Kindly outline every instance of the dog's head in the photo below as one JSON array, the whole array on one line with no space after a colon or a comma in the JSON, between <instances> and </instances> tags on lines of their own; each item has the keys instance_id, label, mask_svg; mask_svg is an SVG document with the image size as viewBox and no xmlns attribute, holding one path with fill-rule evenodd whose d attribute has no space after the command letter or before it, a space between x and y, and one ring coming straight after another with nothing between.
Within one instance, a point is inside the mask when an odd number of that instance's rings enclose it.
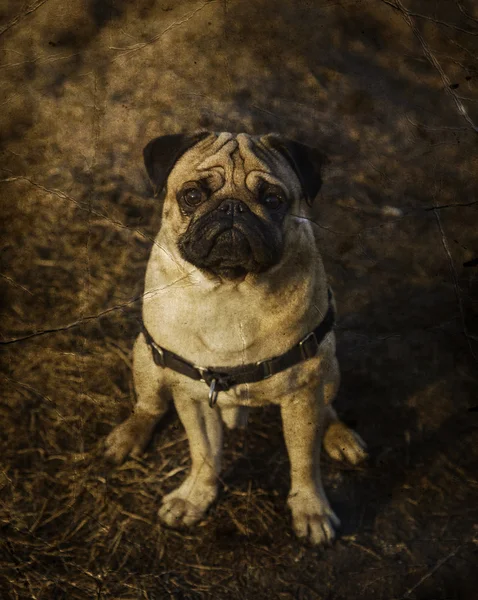
<instances>
[{"instance_id":1,"label":"dog's head","mask_svg":"<svg viewBox=\"0 0 478 600\"><path fill-rule=\"evenodd\" d=\"M311 204L321 185L320 171L325 158L319 151L299 143L283 139L276 135L252 136L241 134L202 132L191 136L182 134L162 136L151 141L144 149L145 166L157 194L166 186L162 228L167 226L183 258L200 269L228 279L242 277L249 273L262 273L279 262L283 253L287 217L297 210L301 200Z\"/></svg>"}]
</instances>

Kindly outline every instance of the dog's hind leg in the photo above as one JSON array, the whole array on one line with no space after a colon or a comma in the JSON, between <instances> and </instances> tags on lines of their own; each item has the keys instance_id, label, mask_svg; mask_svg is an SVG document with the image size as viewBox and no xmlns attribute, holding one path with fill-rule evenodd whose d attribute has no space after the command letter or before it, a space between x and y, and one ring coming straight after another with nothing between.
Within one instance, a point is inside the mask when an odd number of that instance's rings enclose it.
<instances>
[{"instance_id":1,"label":"dog's hind leg","mask_svg":"<svg viewBox=\"0 0 478 600\"><path fill-rule=\"evenodd\" d=\"M240 406L233 406L231 407L221 407L220 410L221 416L224 423L229 429L235 429L237 428L244 429L247 425L249 411L248 407Z\"/></svg>"},{"instance_id":2,"label":"dog's hind leg","mask_svg":"<svg viewBox=\"0 0 478 600\"><path fill-rule=\"evenodd\" d=\"M325 407L325 417L323 444L325 450L332 459L349 462L353 465L358 464L367 457L366 444L358 434L341 421L333 407L330 404Z\"/></svg>"},{"instance_id":3,"label":"dog's hind leg","mask_svg":"<svg viewBox=\"0 0 478 600\"><path fill-rule=\"evenodd\" d=\"M347 462L356 465L367 457L366 449L366 445L360 436L340 420L332 405L338 391L340 384L340 372L337 359L334 357L330 363L324 387L324 395L325 405L323 446L328 455L333 459Z\"/></svg>"},{"instance_id":4,"label":"dog's hind leg","mask_svg":"<svg viewBox=\"0 0 478 600\"><path fill-rule=\"evenodd\" d=\"M155 364L150 347L146 343L144 336L140 334L136 340L133 352L133 373L137 402L131 415L111 432L105 441L106 449L105 455L107 459L117 464L122 463L128 455L135 456L141 455L151 438L155 426L168 409L169 403L169 393L163 384L164 378L163 370Z\"/></svg>"}]
</instances>

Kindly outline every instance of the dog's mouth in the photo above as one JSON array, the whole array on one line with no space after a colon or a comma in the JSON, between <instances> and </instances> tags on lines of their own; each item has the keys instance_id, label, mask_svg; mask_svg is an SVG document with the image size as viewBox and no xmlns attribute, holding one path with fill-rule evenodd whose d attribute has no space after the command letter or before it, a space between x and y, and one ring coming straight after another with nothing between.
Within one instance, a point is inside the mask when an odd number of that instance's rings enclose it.
<instances>
[{"instance_id":1,"label":"dog's mouth","mask_svg":"<svg viewBox=\"0 0 478 600\"><path fill-rule=\"evenodd\" d=\"M183 258L200 268L228 278L242 277L249 272L262 272L277 262L280 258L282 250L281 237L257 217L249 213L243 217L237 218L222 218L209 214L190 225L179 241L178 245Z\"/></svg>"},{"instance_id":2,"label":"dog's mouth","mask_svg":"<svg viewBox=\"0 0 478 600\"><path fill-rule=\"evenodd\" d=\"M252 252L251 247L246 235L237 227L232 226L218 234L214 240L214 242L209 254L214 253L220 253L223 259L227 260L234 257L235 255L242 256L250 254ZM230 256L224 256L224 251L230 251Z\"/></svg>"}]
</instances>

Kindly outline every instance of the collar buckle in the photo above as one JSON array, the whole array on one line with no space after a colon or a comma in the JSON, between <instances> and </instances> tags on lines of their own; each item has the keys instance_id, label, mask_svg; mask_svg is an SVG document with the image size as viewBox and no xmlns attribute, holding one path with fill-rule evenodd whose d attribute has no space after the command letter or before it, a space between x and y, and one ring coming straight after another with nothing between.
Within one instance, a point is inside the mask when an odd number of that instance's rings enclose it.
<instances>
[{"instance_id":1,"label":"collar buckle","mask_svg":"<svg viewBox=\"0 0 478 600\"><path fill-rule=\"evenodd\" d=\"M299 343L301 355L304 360L310 359L316 355L319 349L319 345L314 330L305 336Z\"/></svg>"},{"instance_id":2,"label":"collar buckle","mask_svg":"<svg viewBox=\"0 0 478 600\"><path fill-rule=\"evenodd\" d=\"M151 343L153 358L155 364L163 368L165 368L165 361L163 349L159 346L152 340L151 339Z\"/></svg>"},{"instance_id":3,"label":"collar buckle","mask_svg":"<svg viewBox=\"0 0 478 600\"><path fill-rule=\"evenodd\" d=\"M208 397L209 404L210 408L214 408L216 404L219 391L217 388L217 379L213 378L211 382Z\"/></svg>"},{"instance_id":4,"label":"collar buckle","mask_svg":"<svg viewBox=\"0 0 478 600\"><path fill-rule=\"evenodd\" d=\"M256 362L256 366L258 366L262 368L263 375L263 379L267 379L273 375L270 358L266 360Z\"/></svg>"},{"instance_id":5,"label":"collar buckle","mask_svg":"<svg viewBox=\"0 0 478 600\"><path fill-rule=\"evenodd\" d=\"M205 383L210 384L211 380L211 378L209 370L207 367L202 367L195 365L195 367L200 374L200 381Z\"/></svg>"}]
</instances>

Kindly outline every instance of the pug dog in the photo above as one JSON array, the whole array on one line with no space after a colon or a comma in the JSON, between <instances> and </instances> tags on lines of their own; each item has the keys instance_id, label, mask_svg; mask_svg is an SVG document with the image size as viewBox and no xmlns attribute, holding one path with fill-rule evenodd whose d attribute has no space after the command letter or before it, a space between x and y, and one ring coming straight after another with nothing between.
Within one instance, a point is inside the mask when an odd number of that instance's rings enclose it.
<instances>
[{"instance_id":1,"label":"pug dog","mask_svg":"<svg viewBox=\"0 0 478 600\"><path fill-rule=\"evenodd\" d=\"M153 140L144 149L144 163L156 194L165 189L161 227L155 240L147 268L143 304L143 328L134 345L133 372L137 403L131 416L111 432L106 441L106 456L115 463L143 452L156 425L173 401L189 441L192 468L182 484L163 498L158 517L169 527L189 526L201 520L217 497L224 424L229 428L246 425L248 407L279 404L290 465L291 484L288 502L296 535L314 544L330 543L339 524L322 487L319 460L321 444L332 458L356 464L367 455L361 437L340 421L332 405L340 383L333 328L335 307L320 255L317 225L311 220L310 207L321 186L321 169L325 158L318 150L273 134L261 135L201 132L194 135L166 135Z\"/></svg>"}]
</instances>

